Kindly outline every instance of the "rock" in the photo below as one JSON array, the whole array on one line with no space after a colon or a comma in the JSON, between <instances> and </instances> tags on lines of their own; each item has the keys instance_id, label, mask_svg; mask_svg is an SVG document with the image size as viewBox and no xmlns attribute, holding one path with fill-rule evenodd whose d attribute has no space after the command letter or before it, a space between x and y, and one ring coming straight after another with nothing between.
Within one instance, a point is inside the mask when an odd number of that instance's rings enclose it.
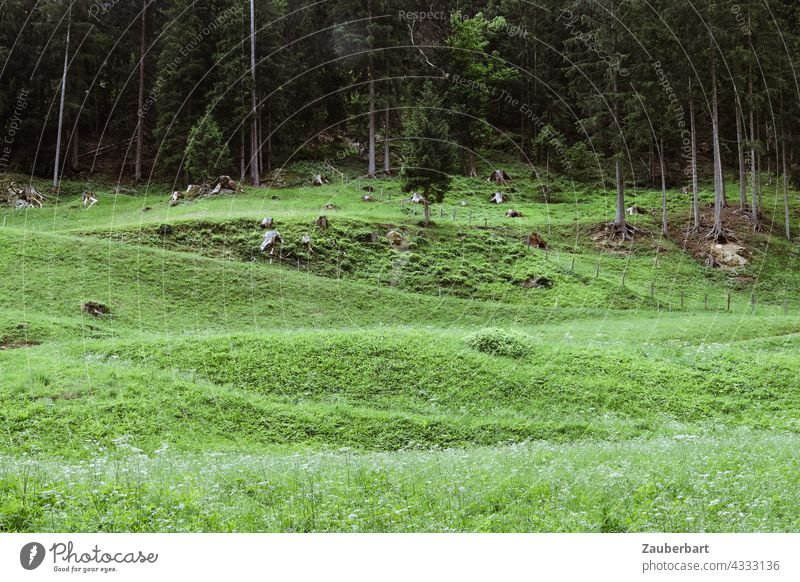
<instances>
[{"instance_id":1,"label":"rock","mask_svg":"<svg viewBox=\"0 0 800 582\"><path fill-rule=\"evenodd\" d=\"M647 210L635 205L631 206L626 209L627 214L631 215L640 214L648 214Z\"/></svg>"},{"instance_id":2,"label":"rock","mask_svg":"<svg viewBox=\"0 0 800 582\"><path fill-rule=\"evenodd\" d=\"M412 203L425 204L426 202L425 198L419 193L417 192L413 192L410 200Z\"/></svg>"},{"instance_id":3,"label":"rock","mask_svg":"<svg viewBox=\"0 0 800 582\"><path fill-rule=\"evenodd\" d=\"M273 229L275 224L273 218L271 217L266 217L261 220L260 227L263 229Z\"/></svg>"},{"instance_id":4,"label":"rock","mask_svg":"<svg viewBox=\"0 0 800 582\"><path fill-rule=\"evenodd\" d=\"M329 181L324 176L317 174L319 175L314 175L312 178L312 185L315 186L322 186L329 183Z\"/></svg>"},{"instance_id":5,"label":"rock","mask_svg":"<svg viewBox=\"0 0 800 582\"><path fill-rule=\"evenodd\" d=\"M493 193L489 200L490 202L491 203L500 204L505 202L506 200L504 196L500 191Z\"/></svg>"},{"instance_id":6,"label":"rock","mask_svg":"<svg viewBox=\"0 0 800 582\"><path fill-rule=\"evenodd\" d=\"M517 217L523 217L522 213L514 209L510 209L506 211L506 217L514 218Z\"/></svg>"},{"instance_id":7,"label":"rock","mask_svg":"<svg viewBox=\"0 0 800 582\"><path fill-rule=\"evenodd\" d=\"M368 194L361 197L362 201L369 202L374 202L374 197Z\"/></svg>"},{"instance_id":8,"label":"rock","mask_svg":"<svg viewBox=\"0 0 800 582\"><path fill-rule=\"evenodd\" d=\"M727 268L735 268L744 266L749 262L745 255L747 254L744 247L735 243L712 243L709 247L709 254L720 267Z\"/></svg>"}]
</instances>

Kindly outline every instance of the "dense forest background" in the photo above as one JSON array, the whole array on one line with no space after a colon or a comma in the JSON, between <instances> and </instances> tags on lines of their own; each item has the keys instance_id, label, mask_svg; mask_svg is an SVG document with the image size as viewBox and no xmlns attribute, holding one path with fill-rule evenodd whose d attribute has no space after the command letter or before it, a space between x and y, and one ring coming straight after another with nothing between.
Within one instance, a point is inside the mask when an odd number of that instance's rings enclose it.
<instances>
[{"instance_id":1,"label":"dense forest background","mask_svg":"<svg viewBox=\"0 0 800 582\"><path fill-rule=\"evenodd\" d=\"M168 178L187 183L197 173L225 172L256 184L276 167L299 160L363 159L365 175L397 171L414 156L435 165L435 171L475 175L477 162L490 150L578 179L661 184L692 187L693 179L715 179L721 199L755 207L745 196L754 179L776 181L783 172L797 180L799 91L796 63L799 47L800 5L793 0L693 2L669 0L524 1L407 3L396 0L320 0L96 1L10 0L0 6L0 118L4 138L0 169L59 179L101 174L123 181ZM738 194L724 192L723 172L736 175L742 186ZM428 151L413 151L418 140L439 143Z\"/></svg>"}]
</instances>

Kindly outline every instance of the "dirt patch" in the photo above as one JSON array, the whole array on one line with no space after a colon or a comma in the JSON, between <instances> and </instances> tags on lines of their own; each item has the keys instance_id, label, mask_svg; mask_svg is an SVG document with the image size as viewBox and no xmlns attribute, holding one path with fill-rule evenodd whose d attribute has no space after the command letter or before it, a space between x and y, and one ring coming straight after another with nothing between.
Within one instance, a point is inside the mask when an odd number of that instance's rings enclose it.
<instances>
[{"instance_id":1,"label":"dirt patch","mask_svg":"<svg viewBox=\"0 0 800 582\"><path fill-rule=\"evenodd\" d=\"M748 216L734 207L722 208L722 220L727 233L726 240L722 242L716 242L709 238L708 234L713 224L714 216L713 204L711 208L701 207L701 227L696 231L691 229L689 223L677 224L670 224L670 236L699 262L706 266L731 270L743 268L748 264L752 256L752 250L756 242L753 238L753 225Z\"/></svg>"},{"instance_id":2,"label":"dirt patch","mask_svg":"<svg viewBox=\"0 0 800 582\"><path fill-rule=\"evenodd\" d=\"M40 342L32 340L23 340L18 338L4 337L0 339L0 350L17 349L21 348L32 347L40 345Z\"/></svg>"},{"instance_id":3,"label":"dirt patch","mask_svg":"<svg viewBox=\"0 0 800 582\"><path fill-rule=\"evenodd\" d=\"M537 276L524 280L521 284L522 287L527 289L536 288L552 288L554 284L552 280L547 277L541 276Z\"/></svg>"},{"instance_id":4,"label":"dirt patch","mask_svg":"<svg viewBox=\"0 0 800 582\"><path fill-rule=\"evenodd\" d=\"M94 317L100 317L109 316L111 313L111 309L106 305L101 303L95 302L87 302L82 305L82 311Z\"/></svg>"}]
</instances>

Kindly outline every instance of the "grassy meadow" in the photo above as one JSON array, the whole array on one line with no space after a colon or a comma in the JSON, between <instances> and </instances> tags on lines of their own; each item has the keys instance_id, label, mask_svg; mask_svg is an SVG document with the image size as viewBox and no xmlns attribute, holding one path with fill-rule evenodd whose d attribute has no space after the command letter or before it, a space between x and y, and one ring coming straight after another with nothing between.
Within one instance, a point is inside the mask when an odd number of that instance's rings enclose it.
<instances>
[{"instance_id":1,"label":"grassy meadow","mask_svg":"<svg viewBox=\"0 0 800 582\"><path fill-rule=\"evenodd\" d=\"M631 218L641 231L631 244L608 244L593 233L613 213L613 195L562 180L546 194L528 169L510 167L515 191L507 205L490 205L491 183L457 177L444 203L432 206L433 226L422 227L422 208L405 200L395 179L372 180L374 202L361 201L367 181L355 179L319 187L247 188L241 193L168 206L170 184L135 188L92 185L101 202L87 211L79 204L83 183L69 183L41 209L0 209L0 531L796 531L800 522L800 295L799 246L782 238L778 200L766 195L766 216L778 220L774 232L736 231L749 260L739 269L708 268L682 242L689 209L679 192L670 191L670 239L660 236L659 190L629 191L630 201L651 211ZM273 258L259 252L261 218L272 217L285 242ZM107 305L111 314L94 318L80 308L89 300ZM524 242L533 230L548 242L547 252ZM326 231L313 225L320 214L330 221ZM521 218L506 218L508 207L521 211ZM389 242L391 230L402 237L401 245Z\"/></svg>"}]
</instances>

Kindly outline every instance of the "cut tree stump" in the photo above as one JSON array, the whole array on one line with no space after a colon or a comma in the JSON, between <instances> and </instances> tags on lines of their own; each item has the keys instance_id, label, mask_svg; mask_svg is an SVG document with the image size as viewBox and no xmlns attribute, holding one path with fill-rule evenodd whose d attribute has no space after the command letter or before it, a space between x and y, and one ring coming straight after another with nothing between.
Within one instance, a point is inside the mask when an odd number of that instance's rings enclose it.
<instances>
[{"instance_id":1,"label":"cut tree stump","mask_svg":"<svg viewBox=\"0 0 800 582\"><path fill-rule=\"evenodd\" d=\"M498 191L493 193L489 200L490 203L499 204L507 202L504 196L503 193Z\"/></svg>"},{"instance_id":2,"label":"cut tree stump","mask_svg":"<svg viewBox=\"0 0 800 582\"><path fill-rule=\"evenodd\" d=\"M322 231L326 230L328 228L329 224L328 220L326 216L322 215L317 218L315 222L315 225Z\"/></svg>"},{"instance_id":3,"label":"cut tree stump","mask_svg":"<svg viewBox=\"0 0 800 582\"><path fill-rule=\"evenodd\" d=\"M271 255L273 255L275 250L275 244L284 242L280 234L277 230L269 230L264 234L260 248L261 253L267 252Z\"/></svg>"},{"instance_id":4,"label":"cut tree stump","mask_svg":"<svg viewBox=\"0 0 800 582\"><path fill-rule=\"evenodd\" d=\"M528 246L547 250L548 246L546 242L539 233L534 231L528 237L527 242Z\"/></svg>"},{"instance_id":5,"label":"cut tree stump","mask_svg":"<svg viewBox=\"0 0 800 582\"><path fill-rule=\"evenodd\" d=\"M105 316L110 315L111 311L107 305L101 303L95 302L87 302L82 305L82 311L94 317L101 317Z\"/></svg>"},{"instance_id":6,"label":"cut tree stump","mask_svg":"<svg viewBox=\"0 0 800 582\"><path fill-rule=\"evenodd\" d=\"M511 179L507 173L503 170L499 169L496 169L485 179L489 182L505 185Z\"/></svg>"}]
</instances>

